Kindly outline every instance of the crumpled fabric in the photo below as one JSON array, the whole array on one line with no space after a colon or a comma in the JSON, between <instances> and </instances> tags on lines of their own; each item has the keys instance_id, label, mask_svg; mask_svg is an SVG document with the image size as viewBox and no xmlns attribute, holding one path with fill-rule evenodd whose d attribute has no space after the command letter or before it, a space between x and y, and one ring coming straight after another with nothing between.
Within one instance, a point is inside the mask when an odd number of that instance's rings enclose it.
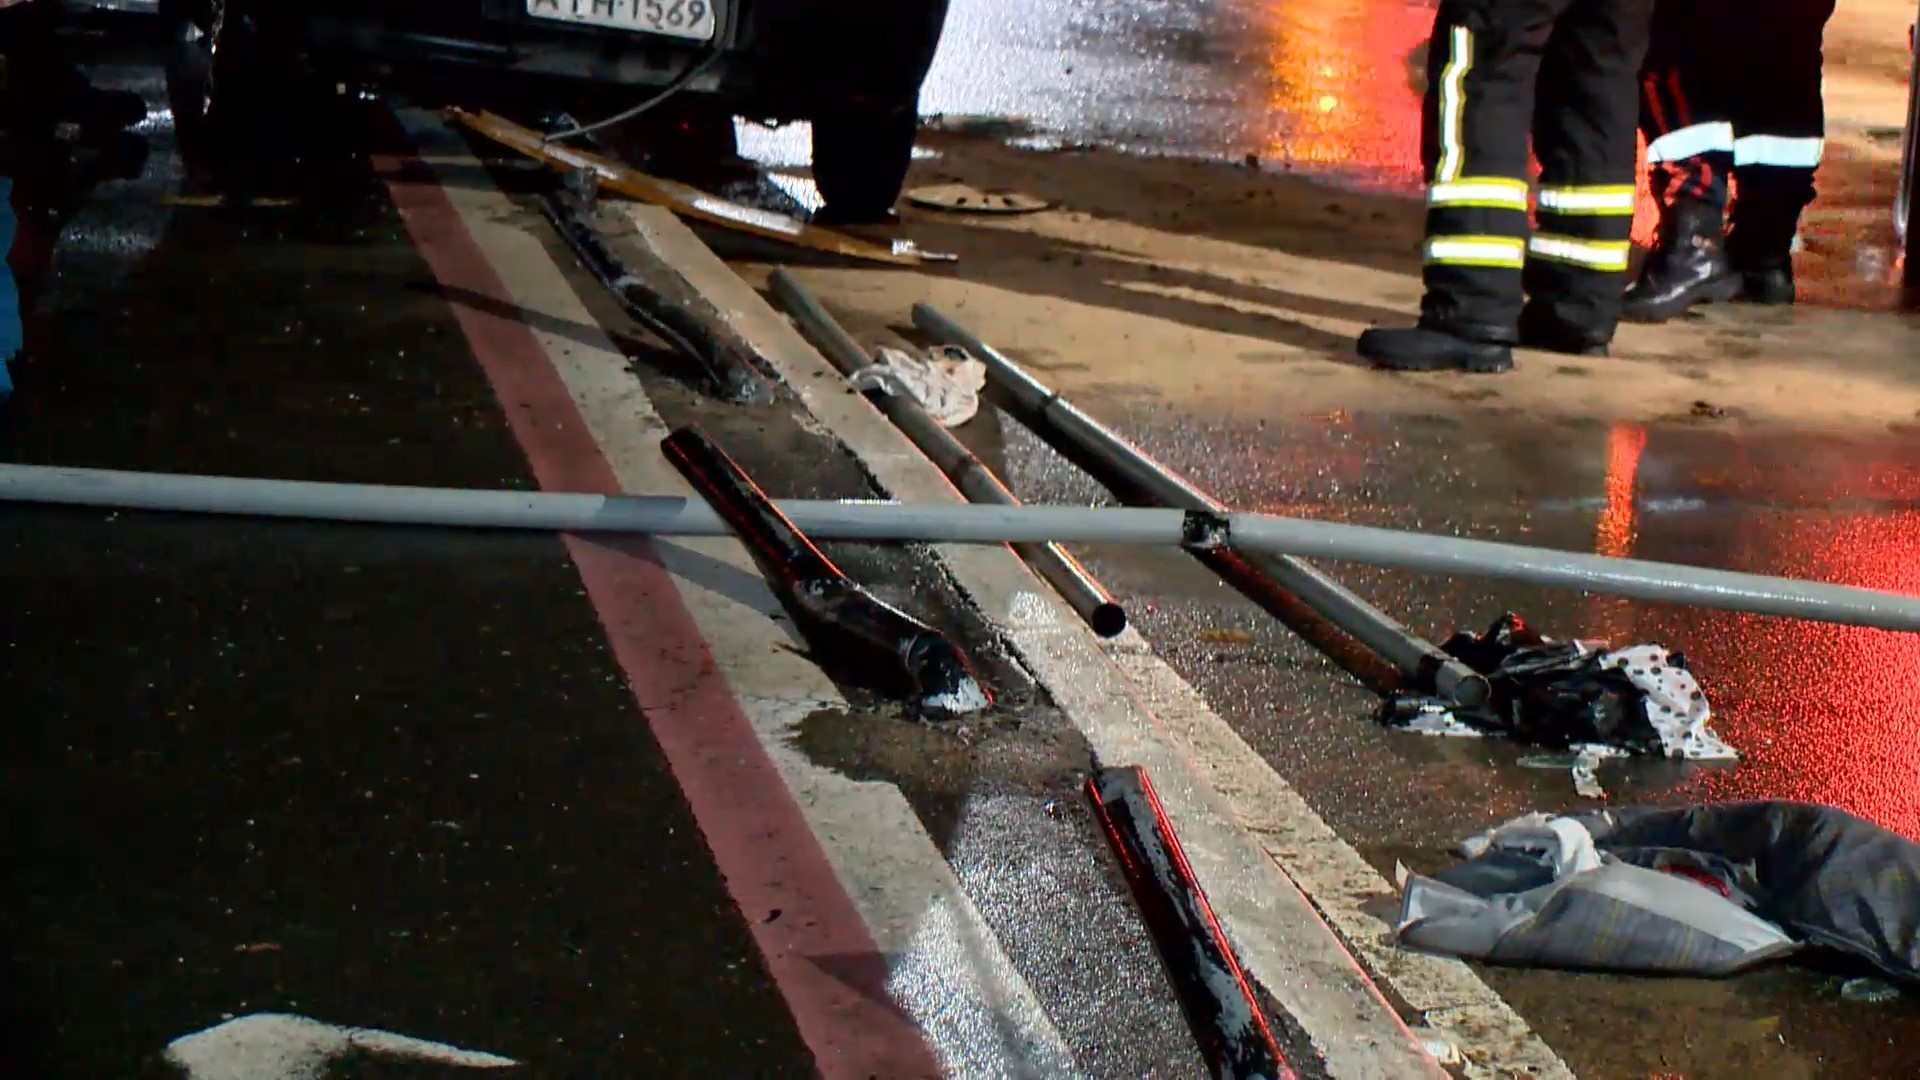
<instances>
[{"instance_id":1,"label":"crumpled fabric","mask_svg":"<svg viewBox=\"0 0 1920 1080\"><path fill-rule=\"evenodd\" d=\"M1756 916L1731 899L1692 880L1633 864L1603 849L1583 818L1532 814L1470 839L1460 847L1467 861L1433 876L1404 874L1401 912L1395 928L1397 939L1409 948L1515 966L1657 974L1716 976L1731 974L1792 953L1797 944L1778 926Z\"/></svg>"},{"instance_id":2,"label":"crumpled fabric","mask_svg":"<svg viewBox=\"0 0 1920 1080\"><path fill-rule=\"evenodd\" d=\"M1528 815L1469 840L1460 849L1467 861L1431 877L1404 874L1399 939L1410 947L1507 963L1554 967L1708 975L1724 975L1810 947L1861 960L1893 980L1920 981L1920 844L1836 808L1792 801L1746 801L1681 807L1638 807L1558 816Z\"/></svg>"},{"instance_id":3,"label":"crumpled fabric","mask_svg":"<svg viewBox=\"0 0 1920 1080\"><path fill-rule=\"evenodd\" d=\"M1599 641L1557 641L1536 633L1514 614L1504 614L1483 634L1457 633L1440 648L1487 678L1492 692L1486 707L1468 710L1425 695L1398 695L1386 701L1379 718L1388 725L1442 736L1498 735L1531 745L1573 751L1572 771L1581 795L1603 797L1594 769L1607 757L1641 755L1703 760L1734 760L1738 753L1710 730L1711 708L1684 656L1653 643L1614 649Z\"/></svg>"},{"instance_id":4,"label":"crumpled fabric","mask_svg":"<svg viewBox=\"0 0 1920 1080\"><path fill-rule=\"evenodd\" d=\"M950 428L963 424L977 414L986 380L985 365L958 346L941 346L925 357L884 346L877 349L877 362L852 372L850 379L855 387L864 392L872 391L914 399L938 424Z\"/></svg>"}]
</instances>

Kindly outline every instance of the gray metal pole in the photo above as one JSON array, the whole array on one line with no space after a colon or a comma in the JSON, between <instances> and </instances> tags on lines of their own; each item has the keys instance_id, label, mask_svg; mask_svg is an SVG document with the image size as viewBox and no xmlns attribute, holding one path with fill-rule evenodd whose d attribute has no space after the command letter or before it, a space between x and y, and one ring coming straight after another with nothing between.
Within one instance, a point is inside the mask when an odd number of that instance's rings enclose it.
<instances>
[{"instance_id":1,"label":"gray metal pole","mask_svg":"<svg viewBox=\"0 0 1920 1080\"><path fill-rule=\"evenodd\" d=\"M886 394L878 406L907 437L942 470L951 482L973 503L1008 506L1022 505L991 470L912 399ZM1078 561L1056 542L1013 544L1014 551L1061 595L1100 637L1114 637L1127 626L1126 612ZM771 291L809 339L835 367L848 376L872 362L871 357L792 275L782 268L771 275Z\"/></svg>"},{"instance_id":2,"label":"gray metal pole","mask_svg":"<svg viewBox=\"0 0 1920 1080\"><path fill-rule=\"evenodd\" d=\"M411 525L694 536L731 535L731 530L704 501L676 496L615 495L451 489L326 483L0 464L0 501L121 508L127 509ZM1135 509L1097 513L1085 507L940 505L922 506L883 501L788 500L777 505L796 526L820 539L970 543L1042 543L1059 537L1069 541L1178 546L1186 536L1186 516L1177 510Z\"/></svg>"},{"instance_id":3,"label":"gray metal pole","mask_svg":"<svg viewBox=\"0 0 1920 1080\"><path fill-rule=\"evenodd\" d=\"M989 381L1015 403L1024 421L1052 431L1154 502L1179 509L1224 514L1225 508L1213 498L1142 453L1124 439L1066 401L974 335L927 304L917 304L912 313L915 325L938 340L966 348L986 365ZM1465 706L1483 703L1491 693L1485 678L1311 566L1285 555L1258 554L1242 549L1246 563L1421 685L1430 684L1436 693Z\"/></svg>"},{"instance_id":4,"label":"gray metal pole","mask_svg":"<svg viewBox=\"0 0 1920 1080\"><path fill-rule=\"evenodd\" d=\"M1516 545L1253 514L1230 515L1230 534L1236 547L1440 574L1478 576L1665 602L1897 630L1920 630L1920 598L1840 585Z\"/></svg>"},{"instance_id":5,"label":"gray metal pole","mask_svg":"<svg viewBox=\"0 0 1920 1080\"><path fill-rule=\"evenodd\" d=\"M1791 579L1258 514L1203 514L1175 509L957 505L919 506L883 501L789 500L777 506L797 526L822 539L999 544L1065 542L1192 547L1195 535L1258 551L1338 559L1400 569L1477 576L1680 603L1895 630L1920 631L1920 597ZM601 495L340 484L0 464L0 502L9 502L407 525L688 536L731 535L728 526L702 501L675 496Z\"/></svg>"}]
</instances>

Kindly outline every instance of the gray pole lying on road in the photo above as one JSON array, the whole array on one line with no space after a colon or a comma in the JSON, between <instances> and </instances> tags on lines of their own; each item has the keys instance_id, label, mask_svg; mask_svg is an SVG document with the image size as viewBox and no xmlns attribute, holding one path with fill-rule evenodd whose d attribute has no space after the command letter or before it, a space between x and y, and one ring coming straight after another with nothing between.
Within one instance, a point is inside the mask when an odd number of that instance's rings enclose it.
<instances>
[{"instance_id":1,"label":"gray pole lying on road","mask_svg":"<svg viewBox=\"0 0 1920 1080\"><path fill-rule=\"evenodd\" d=\"M622 495L455 489L331 483L0 464L0 501L143 510L408 525L580 532L617 532L667 536L724 536L733 532L705 501L678 496ZM913 505L887 501L786 500L777 506L798 528L819 539L969 543L1042 543L1053 539L1177 547L1186 536L1187 516L1176 510L1128 509L1124 518L1088 519L1086 508L1041 506Z\"/></svg>"},{"instance_id":2,"label":"gray pole lying on road","mask_svg":"<svg viewBox=\"0 0 1920 1080\"><path fill-rule=\"evenodd\" d=\"M1019 418L1052 444L1063 441L1111 474L1094 478L1111 487L1114 477L1162 506L1214 514L1227 513L1221 503L1156 462L1108 428L1075 407L977 337L927 304L916 304L912 314L916 326L942 342L964 347L986 366L989 383L1013 401ZM1483 704L1491 692L1485 678L1315 568L1276 550L1261 551L1235 537L1232 545L1255 571L1416 681L1460 705Z\"/></svg>"},{"instance_id":3,"label":"gray pole lying on road","mask_svg":"<svg viewBox=\"0 0 1920 1080\"><path fill-rule=\"evenodd\" d=\"M1278 554L1329 558L1397 569L1479 577L1676 603L1902 631L1920 631L1920 597L1809 581L1253 513L1211 514L1174 509L1053 506L913 505L882 501L788 500L777 505L795 525L820 539L1000 544L1058 542L1193 547L1195 538ZM0 464L0 501L142 510L429 526L688 536L732 535L710 506L686 497L472 490L326 483Z\"/></svg>"},{"instance_id":4,"label":"gray pole lying on road","mask_svg":"<svg viewBox=\"0 0 1920 1080\"><path fill-rule=\"evenodd\" d=\"M1022 505L991 470L911 398L885 394L879 408L917 447L932 460L971 503L1013 506ZM1128 623L1125 611L1090 573L1057 542L1012 544L1017 554L1059 593L1101 638L1120 634ZM771 292L794 319L803 333L838 370L849 376L873 361L840 324L783 268L770 275Z\"/></svg>"}]
</instances>

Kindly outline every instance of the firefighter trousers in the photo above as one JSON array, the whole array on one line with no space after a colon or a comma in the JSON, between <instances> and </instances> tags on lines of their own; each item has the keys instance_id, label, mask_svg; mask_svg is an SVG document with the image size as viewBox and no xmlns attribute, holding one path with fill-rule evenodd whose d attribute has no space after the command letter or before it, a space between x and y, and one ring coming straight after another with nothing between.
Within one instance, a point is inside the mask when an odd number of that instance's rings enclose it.
<instances>
[{"instance_id":1,"label":"firefighter trousers","mask_svg":"<svg viewBox=\"0 0 1920 1080\"><path fill-rule=\"evenodd\" d=\"M1523 308L1560 328L1603 343L1611 338L1621 308L1634 208L1638 88L1653 0L1441 0L1429 46L1422 154L1429 184L1421 324L1474 340L1514 343ZM1529 131L1540 166L1537 231L1529 226Z\"/></svg>"},{"instance_id":2,"label":"firefighter trousers","mask_svg":"<svg viewBox=\"0 0 1920 1080\"><path fill-rule=\"evenodd\" d=\"M1661 0L1654 17L1641 91L1641 127L1647 139L1652 188L1662 207L1693 200L1726 210L1730 176L1737 191L1726 247L1733 262L1748 265L1786 258L1802 210L1815 196L1814 176L1824 151L1824 113L1822 97L1822 37L1836 0L1780 0L1758 5L1742 0Z\"/></svg>"}]
</instances>

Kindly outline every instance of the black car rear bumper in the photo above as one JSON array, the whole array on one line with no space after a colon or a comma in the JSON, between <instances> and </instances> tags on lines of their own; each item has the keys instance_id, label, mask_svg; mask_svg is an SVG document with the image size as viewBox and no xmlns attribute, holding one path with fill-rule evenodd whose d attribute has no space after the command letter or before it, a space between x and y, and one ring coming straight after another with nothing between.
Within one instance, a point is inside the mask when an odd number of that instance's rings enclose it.
<instances>
[{"instance_id":1,"label":"black car rear bumper","mask_svg":"<svg viewBox=\"0 0 1920 1080\"><path fill-rule=\"evenodd\" d=\"M718 52L686 89L724 101L733 110L762 119L800 119L912 104L930 63L945 15L946 0L736 0L738 6L722 4L718 36L712 44L636 33L585 29L527 17L523 0L467 0L420 3L395 0L388 11L364 0L274 5L283 11L298 9L301 36L314 50L402 67L440 66L641 88L666 85Z\"/></svg>"}]
</instances>

